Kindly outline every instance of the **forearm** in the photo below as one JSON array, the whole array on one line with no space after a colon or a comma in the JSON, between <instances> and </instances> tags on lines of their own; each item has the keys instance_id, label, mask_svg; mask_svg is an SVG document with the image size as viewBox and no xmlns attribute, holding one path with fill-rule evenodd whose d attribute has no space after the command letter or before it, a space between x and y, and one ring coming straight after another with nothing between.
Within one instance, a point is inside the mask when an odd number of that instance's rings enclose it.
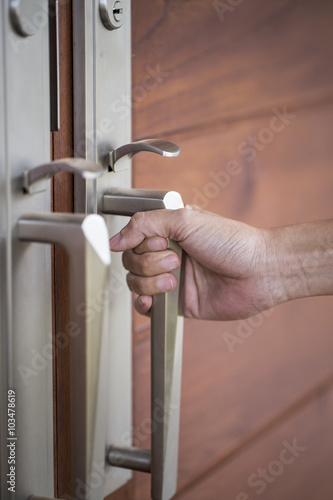
<instances>
[{"instance_id":1,"label":"forearm","mask_svg":"<svg viewBox=\"0 0 333 500\"><path fill-rule=\"evenodd\" d=\"M298 298L322 295L333 295L333 220L327 220L300 224L267 230L266 235L267 263L267 282L275 304Z\"/></svg>"}]
</instances>

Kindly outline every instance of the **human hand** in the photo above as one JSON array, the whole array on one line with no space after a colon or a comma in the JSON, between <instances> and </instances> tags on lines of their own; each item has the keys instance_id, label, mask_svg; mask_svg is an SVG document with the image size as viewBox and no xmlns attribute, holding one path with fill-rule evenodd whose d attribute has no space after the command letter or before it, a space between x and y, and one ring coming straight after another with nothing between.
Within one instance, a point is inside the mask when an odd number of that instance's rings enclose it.
<instances>
[{"instance_id":1,"label":"human hand","mask_svg":"<svg viewBox=\"0 0 333 500\"><path fill-rule=\"evenodd\" d=\"M127 226L110 240L110 250L123 252L123 264L129 271L127 278L129 288L139 295L135 307L142 314L147 314L152 304L152 295L172 290L177 286L177 279L169 272L180 266L180 257L167 248L167 237L177 241L185 252L184 285L181 298L184 315L193 318L220 320L242 319L286 301L304 297L333 294L333 220L304 223L270 229L260 229L192 207L178 210L162 210L135 214Z\"/></svg>"},{"instance_id":2,"label":"human hand","mask_svg":"<svg viewBox=\"0 0 333 500\"><path fill-rule=\"evenodd\" d=\"M110 248L114 251L124 251L123 263L128 272L127 281L130 289L140 295L135 304L137 310L143 314L148 312L152 303L152 295L168 291L176 287L177 279L169 272L180 266L180 259L177 254L167 249L167 237L177 241L185 252L184 285L181 298L184 316L204 319L225 320L237 319L250 316L274 305L265 275L266 253L264 230L258 229L237 221L226 219L217 215L195 208L186 208L178 210L160 210L135 214L127 226L117 235L110 240Z\"/></svg>"}]
</instances>

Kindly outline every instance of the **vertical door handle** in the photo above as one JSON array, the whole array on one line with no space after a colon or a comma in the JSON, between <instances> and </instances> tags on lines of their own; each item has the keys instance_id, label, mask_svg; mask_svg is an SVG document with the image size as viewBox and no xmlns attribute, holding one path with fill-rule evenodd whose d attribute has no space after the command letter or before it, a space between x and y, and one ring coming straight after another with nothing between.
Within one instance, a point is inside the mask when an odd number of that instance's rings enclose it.
<instances>
[{"instance_id":1,"label":"vertical door handle","mask_svg":"<svg viewBox=\"0 0 333 500\"><path fill-rule=\"evenodd\" d=\"M177 479L179 424L182 353L182 339L183 319L178 316L178 305L180 269L174 273L179 281L176 289L170 292L154 296L151 314L151 424L152 428L151 443L151 451L147 450L122 448L115 445L110 447L108 454L108 462L112 465L151 473L151 487L153 500L168 500L176 493ZM156 191L133 189L111 189L104 194L103 205L103 212L109 214L130 216L139 211L146 211L160 209L178 209L184 206L181 196L177 192ZM181 256L182 250L176 242L169 240L169 248L175 251Z\"/></svg>"},{"instance_id":2,"label":"vertical door handle","mask_svg":"<svg viewBox=\"0 0 333 500\"><path fill-rule=\"evenodd\" d=\"M101 394L99 373L105 366L100 354L105 351L104 296L106 289L110 257L107 228L102 217L94 214L90 215L49 213L28 213L20 218L18 224L18 235L20 240L29 242L61 244L69 255L70 301L71 370L70 374L71 412L73 495L84 500L99 500L104 497L100 488L90 484L90 480L93 476L92 472L93 464L105 462L104 424L102 420L107 408L101 408L105 403L105 396Z\"/></svg>"}]
</instances>

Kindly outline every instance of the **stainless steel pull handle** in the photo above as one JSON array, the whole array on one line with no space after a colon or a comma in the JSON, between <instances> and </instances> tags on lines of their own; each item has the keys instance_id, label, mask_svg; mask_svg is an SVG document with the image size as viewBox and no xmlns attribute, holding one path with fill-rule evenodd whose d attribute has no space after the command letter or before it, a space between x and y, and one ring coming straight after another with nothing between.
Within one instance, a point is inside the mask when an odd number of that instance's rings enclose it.
<instances>
[{"instance_id":1,"label":"stainless steel pull handle","mask_svg":"<svg viewBox=\"0 0 333 500\"><path fill-rule=\"evenodd\" d=\"M167 293L154 296L151 317L151 404L152 439L151 450L127 449L113 446L108 450L108 462L115 466L150 472L152 476L151 480L152 500L169 500L176 492L177 480L178 448L182 351L182 341L183 319L178 314L179 285L176 290ZM176 192L156 191L132 189L125 190L116 189L105 192L103 213L122 215L132 215L138 211L146 211L160 209L178 209L184 206L180 195ZM181 256L181 249L178 244L173 241L169 241L169 247L175 251ZM180 270L176 270L175 274L179 284Z\"/></svg>"},{"instance_id":2,"label":"stainless steel pull handle","mask_svg":"<svg viewBox=\"0 0 333 500\"><path fill-rule=\"evenodd\" d=\"M102 217L98 215L65 214L51 213L29 213L18 219L18 238L23 241L60 244L65 248L69 256L70 294L71 368L70 378L71 402L72 456L73 490L74 496L86 500L100 500L103 496L103 486L90 485L94 464L104 463L105 457L104 431L106 410L103 389L103 379L99 374L105 367L106 362L101 353L105 351L104 301L100 297L106 289L110 257L107 228ZM75 490L83 484L85 488L81 487L78 494ZM86 313L93 310L93 314Z\"/></svg>"},{"instance_id":3,"label":"stainless steel pull handle","mask_svg":"<svg viewBox=\"0 0 333 500\"><path fill-rule=\"evenodd\" d=\"M94 179L103 174L103 168L94 162L80 158L64 158L49 163L40 165L29 170L24 171L23 176L23 192L31 194L45 189L45 186L41 187L37 185L37 182L44 179L48 179L52 177L57 173L61 171L65 171L82 177L86 179Z\"/></svg>"},{"instance_id":4,"label":"stainless steel pull handle","mask_svg":"<svg viewBox=\"0 0 333 500\"><path fill-rule=\"evenodd\" d=\"M127 144L117 148L109 153L109 157L108 159L109 163L108 167L110 171L118 171L123 169L119 166L116 166L116 162L126 155L132 156L140 152L146 151L151 152L167 157L174 157L180 155L180 148L175 144L171 142L165 140L159 139L148 139L140 141Z\"/></svg>"}]
</instances>

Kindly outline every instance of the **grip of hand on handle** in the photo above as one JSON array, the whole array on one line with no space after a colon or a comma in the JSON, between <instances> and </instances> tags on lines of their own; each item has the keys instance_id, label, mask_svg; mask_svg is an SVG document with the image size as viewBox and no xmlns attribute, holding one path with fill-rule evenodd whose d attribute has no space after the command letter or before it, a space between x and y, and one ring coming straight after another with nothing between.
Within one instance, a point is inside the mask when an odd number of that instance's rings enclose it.
<instances>
[{"instance_id":1,"label":"grip of hand on handle","mask_svg":"<svg viewBox=\"0 0 333 500\"><path fill-rule=\"evenodd\" d=\"M175 290L154 296L151 314L151 425L152 429L151 450L126 449L113 446L109 449L108 461L111 465L149 472L151 472L151 488L153 500L169 500L176 493L177 479L178 449L182 352L183 318L178 315L180 269L174 272L178 279L178 285ZM135 212L162 209L178 209L184 206L180 195L175 192L131 189L124 190L114 189L104 193L103 212L108 214L132 216ZM175 251L181 256L182 250L176 242L169 240L169 248Z\"/></svg>"}]
</instances>

